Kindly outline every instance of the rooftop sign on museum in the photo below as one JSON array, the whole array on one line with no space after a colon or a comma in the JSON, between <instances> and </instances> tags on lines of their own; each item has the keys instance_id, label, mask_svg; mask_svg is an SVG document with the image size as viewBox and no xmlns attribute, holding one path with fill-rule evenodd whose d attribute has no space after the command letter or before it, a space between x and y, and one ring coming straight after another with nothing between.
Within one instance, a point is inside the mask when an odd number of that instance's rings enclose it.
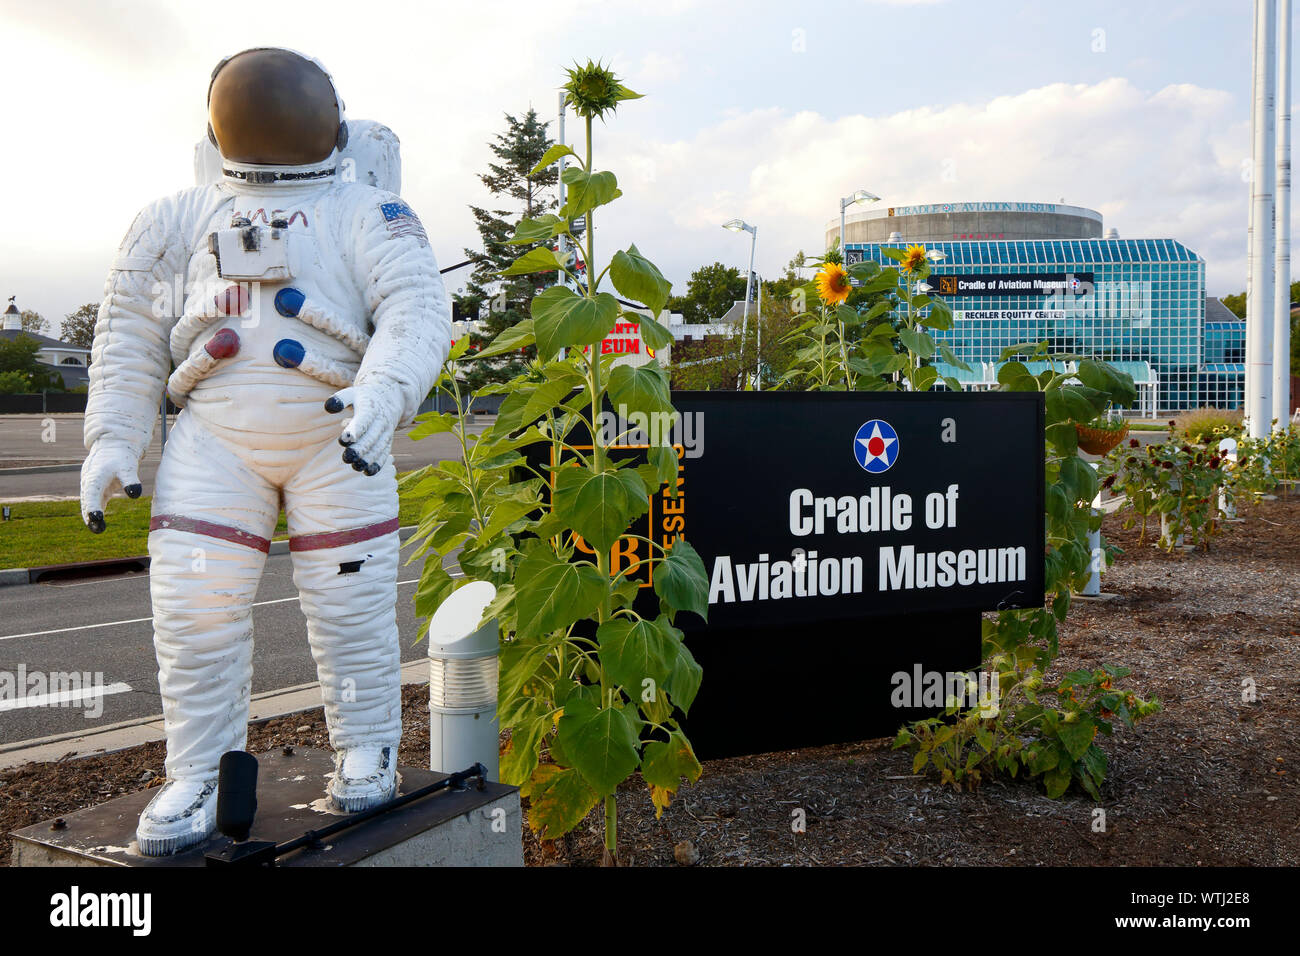
<instances>
[{"instance_id":1,"label":"rooftop sign on museum","mask_svg":"<svg viewBox=\"0 0 1300 956\"><path fill-rule=\"evenodd\" d=\"M1031 296L1082 295L1093 290L1094 273L1089 272L1071 273L1009 273L944 275L932 276L930 282L936 294L946 296L997 296L1016 295Z\"/></svg>"}]
</instances>

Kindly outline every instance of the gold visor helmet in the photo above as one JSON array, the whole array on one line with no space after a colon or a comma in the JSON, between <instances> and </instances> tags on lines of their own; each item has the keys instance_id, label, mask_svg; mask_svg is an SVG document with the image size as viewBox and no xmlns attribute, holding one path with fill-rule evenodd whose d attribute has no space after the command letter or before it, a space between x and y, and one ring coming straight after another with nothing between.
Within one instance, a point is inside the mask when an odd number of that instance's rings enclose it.
<instances>
[{"instance_id":1,"label":"gold visor helmet","mask_svg":"<svg viewBox=\"0 0 1300 956\"><path fill-rule=\"evenodd\" d=\"M341 150L347 142L347 126L343 119L343 107L328 73L311 59L281 47L249 49L223 60L213 71L208 97L209 137L226 161L244 164L280 166L305 166L325 161L336 147Z\"/></svg>"}]
</instances>

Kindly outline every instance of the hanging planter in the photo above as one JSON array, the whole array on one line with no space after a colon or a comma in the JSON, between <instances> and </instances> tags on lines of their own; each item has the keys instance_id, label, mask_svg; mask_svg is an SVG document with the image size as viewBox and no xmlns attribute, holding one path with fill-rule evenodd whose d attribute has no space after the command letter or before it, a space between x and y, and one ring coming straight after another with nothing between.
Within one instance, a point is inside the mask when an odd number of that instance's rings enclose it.
<instances>
[{"instance_id":1,"label":"hanging planter","mask_svg":"<svg viewBox=\"0 0 1300 956\"><path fill-rule=\"evenodd\" d=\"M1124 423L1118 428L1104 428L1075 423L1079 448L1089 454L1101 456L1106 454L1121 443L1129 433L1129 423Z\"/></svg>"}]
</instances>

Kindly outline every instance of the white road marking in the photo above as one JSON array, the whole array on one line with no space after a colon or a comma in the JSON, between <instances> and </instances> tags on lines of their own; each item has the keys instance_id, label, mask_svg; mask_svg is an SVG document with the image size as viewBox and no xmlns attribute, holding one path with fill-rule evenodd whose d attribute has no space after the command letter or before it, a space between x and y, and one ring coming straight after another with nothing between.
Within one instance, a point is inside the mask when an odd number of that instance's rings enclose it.
<instances>
[{"instance_id":1,"label":"white road marking","mask_svg":"<svg viewBox=\"0 0 1300 956\"><path fill-rule=\"evenodd\" d=\"M80 703L87 700L132 691L128 684L117 682L112 684L86 687L76 690L63 691L53 694L27 695L16 699L0 699L0 712L26 708L53 706L61 706Z\"/></svg>"},{"instance_id":2,"label":"white road marking","mask_svg":"<svg viewBox=\"0 0 1300 956\"><path fill-rule=\"evenodd\" d=\"M74 626L49 630L5 635L0 635L0 641L51 635L85 630L119 626L138 623L150 622L154 619L150 616L141 618ZM251 606L255 607L279 604L299 600L297 596L292 597L256 602ZM418 583L419 578L397 582L398 586ZM450 577L463 577L463 571L448 572Z\"/></svg>"}]
</instances>

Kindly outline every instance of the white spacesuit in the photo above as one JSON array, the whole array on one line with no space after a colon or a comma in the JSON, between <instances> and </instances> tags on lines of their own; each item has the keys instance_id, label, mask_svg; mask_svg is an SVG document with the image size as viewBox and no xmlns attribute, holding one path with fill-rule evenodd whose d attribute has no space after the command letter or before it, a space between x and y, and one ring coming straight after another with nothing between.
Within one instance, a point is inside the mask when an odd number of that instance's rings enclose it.
<instances>
[{"instance_id":1,"label":"white spacesuit","mask_svg":"<svg viewBox=\"0 0 1300 956\"><path fill-rule=\"evenodd\" d=\"M168 438L154 493L149 540L155 642L167 735L166 784L142 815L137 832L141 853L162 856L202 842L215 826L215 786L220 756L245 744L253 655L251 607L281 506L286 513L294 575L324 696L336 770L328 791L337 809L362 810L395 794L400 720L400 661L395 609L399 506L390 448L395 426L412 416L433 385L451 343L449 302L423 227L400 196L364 183L340 159L348 128L330 76L314 61L290 51L256 48L222 62L210 88L211 137L222 153L222 182L187 189L146 206L131 226L114 262L96 324L85 429L81 511L92 531L103 531L104 499L118 481L132 498L140 494L137 464L150 440L164 386L182 410Z\"/></svg>"}]
</instances>

